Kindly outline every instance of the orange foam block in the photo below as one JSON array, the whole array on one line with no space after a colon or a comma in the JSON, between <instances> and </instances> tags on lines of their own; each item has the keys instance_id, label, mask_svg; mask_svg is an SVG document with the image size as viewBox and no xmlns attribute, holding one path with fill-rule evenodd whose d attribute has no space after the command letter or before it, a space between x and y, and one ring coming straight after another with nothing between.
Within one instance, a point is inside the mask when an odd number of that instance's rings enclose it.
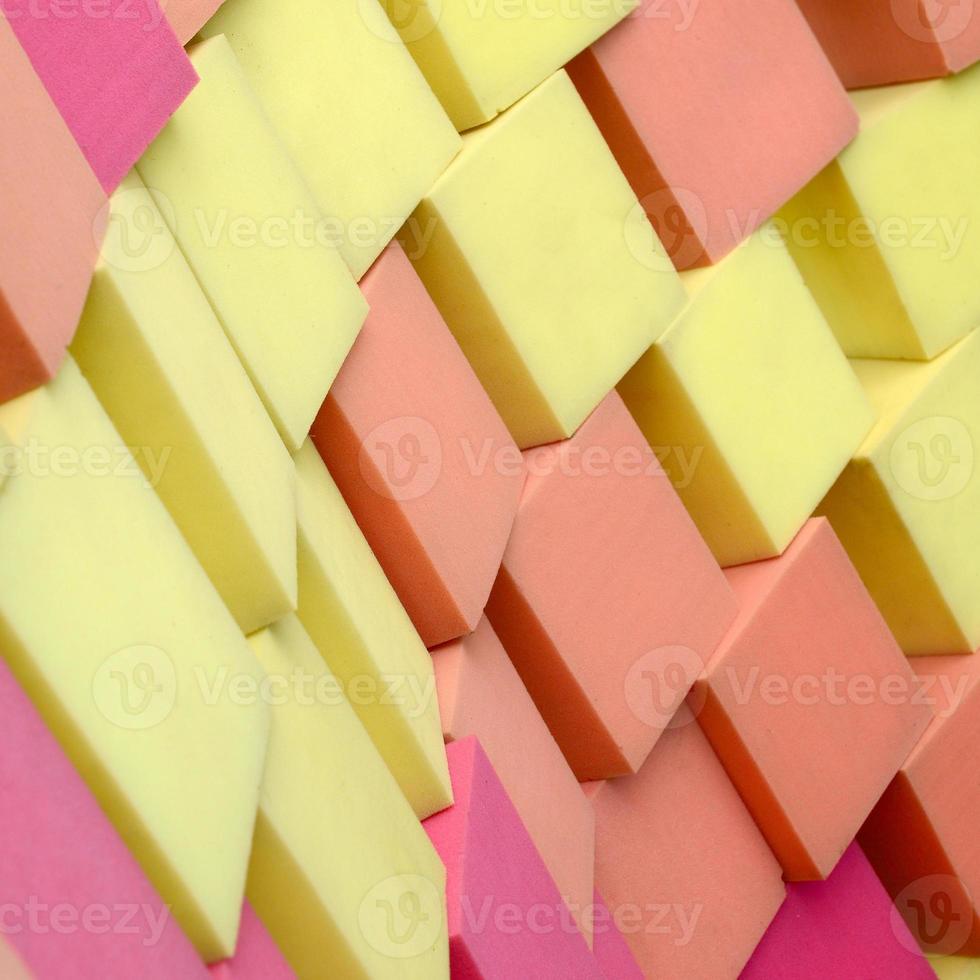
<instances>
[{"instance_id":1,"label":"orange foam block","mask_svg":"<svg viewBox=\"0 0 980 980\"><path fill-rule=\"evenodd\" d=\"M644 980L644 975L632 954L617 923L617 918L605 903L597 890L594 894L593 913L593 925L594 955L605 980Z\"/></svg>"},{"instance_id":2,"label":"orange foam block","mask_svg":"<svg viewBox=\"0 0 980 980\"><path fill-rule=\"evenodd\" d=\"M778 864L686 704L637 775L584 786L595 807L597 821L596 882L645 976L664 980L689 980L693 977L729 980L736 978L782 903L786 891Z\"/></svg>"},{"instance_id":3,"label":"orange foam block","mask_svg":"<svg viewBox=\"0 0 980 980\"><path fill-rule=\"evenodd\" d=\"M712 0L674 4L645 0L629 17L571 62L567 69L678 269L716 262L767 219L845 146L857 133L857 118L837 77L792 0Z\"/></svg>"},{"instance_id":4,"label":"orange foam block","mask_svg":"<svg viewBox=\"0 0 980 980\"><path fill-rule=\"evenodd\" d=\"M935 980L935 974L893 906L890 898L858 845L852 843L827 881L790 883L785 901L739 980L907 980Z\"/></svg>"},{"instance_id":5,"label":"orange foam block","mask_svg":"<svg viewBox=\"0 0 980 980\"><path fill-rule=\"evenodd\" d=\"M576 776L581 780L606 778L637 771L733 619L737 608L731 590L648 444L615 391L607 396L572 439L525 452L528 475L517 518L487 609L487 615Z\"/></svg>"},{"instance_id":6,"label":"orange foam block","mask_svg":"<svg viewBox=\"0 0 980 980\"><path fill-rule=\"evenodd\" d=\"M162 5L167 18L174 32L182 44L187 44L216 12L225 0L170 0Z\"/></svg>"},{"instance_id":7,"label":"orange foam block","mask_svg":"<svg viewBox=\"0 0 980 980\"><path fill-rule=\"evenodd\" d=\"M21 975L6 960L13 959L37 978L139 978L143 980L208 980L203 963L83 782L6 666L0 659L0 807L4 830L0 843L0 932L13 949L0 958L0 976L12 979Z\"/></svg>"},{"instance_id":8,"label":"orange foam block","mask_svg":"<svg viewBox=\"0 0 980 980\"><path fill-rule=\"evenodd\" d=\"M243 905L236 949L234 955L208 967L212 980L296 980L296 975L285 959L264 925L247 901Z\"/></svg>"},{"instance_id":9,"label":"orange foam block","mask_svg":"<svg viewBox=\"0 0 980 980\"><path fill-rule=\"evenodd\" d=\"M591 920L587 913L593 903L594 857L594 814L565 760L488 621L483 618L474 634L432 650L444 738L448 743L476 735L571 912L588 938Z\"/></svg>"},{"instance_id":10,"label":"orange foam block","mask_svg":"<svg viewBox=\"0 0 980 980\"><path fill-rule=\"evenodd\" d=\"M101 0L97 3L66 3L62 0L5 0L3 11L43 83L107 194L113 192L197 82L197 75L156 0Z\"/></svg>"},{"instance_id":11,"label":"orange foam block","mask_svg":"<svg viewBox=\"0 0 980 980\"><path fill-rule=\"evenodd\" d=\"M928 706L920 703L915 675L826 519L810 519L781 557L725 570L741 606L739 615L695 687L691 702L700 709L699 721L790 880L813 880L827 877L933 716Z\"/></svg>"},{"instance_id":12,"label":"orange foam block","mask_svg":"<svg viewBox=\"0 0 980 980\"><path fill-rule=\"evenodd\" d=\"M860 833L860 843L922 948L930 953L980 957L980 836L976 830L980 806L980 781L977 777L977 747L980 743L980 653L961 657L926 657L911 660L921 682L921 698L934 703L937 715L880 800Z\"/></svg>"},{"instance_id":13,"label":"orange foam block","mask_svg":"<svg viewBox=\"0 0 980 980\"><path fill-rule=\"evenodd\" d=\"M865 0L859 3L846 3L839 0L796 0L845 86L859 88L944 76L960 71L980 59L980 20L972 0Z\"/></svg>"},{"instance_id":14,"label":"orange foam block","mask_svg":"<svg viewBox=\"0 0 980 980\"><path fill-rule=\"evenodd\" d=\"M455 805L425 820L423 824L447 871L446 900L450 941L450 970L453 980L514 980L519 977L533 977L537 980L603 980L603 976L482 747L474 736L450 744L447 748Z\"/></svg>"},{"instance_id":15,"label":"orange foam block","mask_svg":"<svg viewBox=\"0 0 980 980\"><path fill-rule=\"evenodd\" d=\"M102 239L108 207L105 195L8 23L0 11L0 176L0 404L48 381L56 373L79 320Z\"/></svg>"},{"instance_id":16,"label":"orange foam block","mask_svg":"<svg viewBox=\"0 0 980 980\"><path fill-rule=\"evenodd\" d=\"M371 311L314 423L311 435L357 521L426 645L434 646L474 630L482 615L517 509L524 478L521 454L400 246L394 243L383 253L360 284Z\"/></svg>"}]
</instances>

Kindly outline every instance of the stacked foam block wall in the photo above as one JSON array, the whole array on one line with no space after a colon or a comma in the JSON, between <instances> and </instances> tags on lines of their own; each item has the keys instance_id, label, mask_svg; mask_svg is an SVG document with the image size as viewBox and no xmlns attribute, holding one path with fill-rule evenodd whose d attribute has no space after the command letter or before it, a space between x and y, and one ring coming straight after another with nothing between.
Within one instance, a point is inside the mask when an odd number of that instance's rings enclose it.
<instances>
[{"instance_id":1,"label":"stacked foam block wall","mask_svg":"<svg viewBox=\"0 0 980 980\"><path fill-rule=\"evenodd\" d=\"M913 980L980 976L980 67L980 9L936 0L357 0L7 0L0 9L0 978L15 980Z\"/></svg>"}]
</instances>

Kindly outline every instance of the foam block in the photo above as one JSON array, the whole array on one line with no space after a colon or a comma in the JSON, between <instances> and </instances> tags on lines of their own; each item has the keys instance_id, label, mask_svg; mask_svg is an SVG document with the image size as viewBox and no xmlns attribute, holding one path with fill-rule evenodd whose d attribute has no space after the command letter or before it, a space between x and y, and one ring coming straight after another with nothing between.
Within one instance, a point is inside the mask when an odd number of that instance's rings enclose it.
<instances>
[{"instance_id":1,"label":"foam block","mask_svg":"<svg viewBox=\"0 0 980 980\"><path fill-rule=\"evenodd\" d=\"M424 826L446 868L451 976L464 980L507 980L524 975L549 980L602 980L602 975L506 792L477 738L472 736L447 746L455 805L425 821Z\"/></svg>"},{"instance_id":2,"label":"foam block","mask_svg":"<svg viewBox=\"0 0 980 980\"><path fill-rule=\"evenodd\" d=\"M977 846L976 815L980 806L980 786L972 770L973 753L980 733L980 655L961 657L920 658L912 661L921 681L923 697L935 702L936 716L866 822L858 839L919 944L927 953L980 957L980 851Z\"/></svg>"},{"instance_id":3,"label":"foam block","mask_svg":"<svg viewBox=\"0 0 980 980\"><path fill-rule=\"evenodd\" d=\"M340 4L306 0L283 4L275 0L229 0L201 33L207 37L224 32L290 153L300 166L340 252L356 278L362 276L461 147L458 135L376 0Z\"/></svg>"},{"instance_id":4,"label":"foam block","mask_svg":"<svg viewBox=\"0 0 980 980\"><path fill-rule=\"evenodd\" d=\"M856 134L856 117L835 74L792 0L703 0L699 3L664 4L661 0L645 0L630 18L575 59L567 68L678 269L717 262L830 161ZM779 152L773 152L773 134L778 134Z\"/></svg>"},{"instance_id":5,"label":"foam block","mask_svg":"<svg viewBox=\"0 0 980 980\"><path fill-rule=\"evenodd\" d=\"M591 921L587 913L593 903L594 839L594 815L560 751L488 621L484 618L473 634L432 651L444 737L447 742L459 741L471 735L478 737L490 761L576 922L590 941Z\"/></svg>"},{"instance_id":6,"label":"foam block","mask_svg":"<svg viewBox=\"0 0 980 980\"><path fill-rule=\"evenodd\" d=\"M206 980L207 974L197 954L32 705L4 663L0 661L0 736L4 748L0 756L0 807L4 815L3 855L3 939L10 943L25 973L15 973L0 955L0 975L10 980L27 975L26 968L38 977L76 978L106 976Z\"/></svg>"},{"instance_id":7,"label":"foam block","mask_svg":"<svg viewBox=\"0 0 980 980\"><path fill-rule=\"evenodd\" d=\"M500 418L398 244L389 247L361 283L371 311L314 424L311 436L427 647L471 632L480 620L510 531L524 479L521 457Z\"/></svg>"},{"instance_id":8,"label":"foam block","mask_svg":"<svg viewBox=\"0 0 980 980\"><path fill-rule=\"evenodd\" d=\"M622 381L618 390L652 446L667 447L664 464L694 521L721 565L732 565L774 556L784 550L846 464L873 422L872 409L774 229L769 225L714 268L688 273L685 277L693 295L687 308Z\"/></svg>"},{"instance_id":9,"label":"foam block","mask_svg":"<svg viewBox=\"0 0 980 980\"><path fill-rule=\"evenodd\" d=\"M17 951L6 938L0 938L0 969L5 980L34 980L34 976L28 969Z\"/></svg>"},{"instance_id":10,"label":"foam block","mask_svg":"<svg viewBox=\"0 0 980 980\"><path fill-rule=\"evenodd\" d=\"M980 19L975 17L972 3L931 3L926 0L873 0L862 4L842 5L832 0L796 0L842 81L849 88L861 88L938 77L962 70L980 58Z\"/></svg>"},{"instance_id":11,"label":"foam block","mask_svg":"<svg viewBox=\"0 0 980 980\"><path fill-rule=\"evenodd\" d=\"M215 13L225 0L170 0L164 4L165 14L179 40L184 44L189 42Z\"/></svg>"},{"instance_id":12,"label":"foam block","mask_svg":"<svg viewBox=\"0 0 980 980\"><path fill-rule=\"evenodd\" d=\"M400 238L424 283L521 449L569 437L648 345L656 339L683 303L683 291L664 251L567 75L561 70L497 120L465 137L463 150L423 200Z\"/></svg>"},{"instance_id":13,"label":"foam block","mask_svg":"<svg viewBox=\"0 0 980 980\"><path fill-rule=\"evenodd\" d=\"M594 955L605 980L643 980L643 974L635 960L616 922L616 917L608 908L599 893L594 892Z\"/></svg>"},{"instance_id":14,"label":"foam block","mask_svg":"<svg viewBox=\"0 0 980 980\"><path fill-rule=\"evenodd\" d=\"M673 727L665 733L637 775L585 786L597 813L596 882L608 905L619 916L622 932L645 976L681 980L696 976L730 980L736 978L783 901L785 889L777 863L688 708L682 704Z\"/></svg>"},{"instance_id":15,"label":"foam block","mask_svg":"<svg viewBox=\"0 0 980 980\"><path fill-rule=\"evenodd\" d=\"M86 7L49 0L13 0L4 7L5 15L68 127L106 192L113 191L197 82L197 76L156 0L143 0L138 5L125 0L106 0L90 12Z\"/></svg>"},{"instance_id":16,"label":"foam block","mask_svg":"<svg viewBox=\"0 0 980 980\"><path fill-rule=\"evenodd\" d=\"M782 557L729 569L726 574L739 602L739 615L695 687L700 723L781 864L788 880L826 879L931 719L930 708L915 701L918 688L912 671L826 519L809 520Z\"/></svg>"},{"instance_id":17,"label":"foam block","mask_svg":"<svg viewBox=\"0 0 980 980\"><path fill-rule=\"evenodd\" d=\"M928 958L932 968L939 980L976 980L980 975L980 958L932 955Z\"/></svg>"},{"instance_id":18,"label":"foam block","mask_svg":"<svg viewBox=\"0 0 980 980\"><path fill-rule=\"evenodd\" d=\"M105 198L101 188L22 49L7 19L0 13L0 128L5 135L0 144L0 345L0 404L48 381L56 373L80 316L105 225Z\"/></svg>"},{"instance_id":19,"label":"foam block","mask_svg":"<svg viewBox=\"0 0 980 980\"><path fill-rule=\"evenodd\" d=\"M858 845L851 844L828 879L821 882L793 882L788 885L786 899L741 976L741 980L820 980L830 976L844 980L865 980L870 977L892 977L907 980L927 980L936 976L902 922L896 915L890 899Z\"/></svg>"},{"instance_id":20,"label":"foam block","mask_svg":"<svg viewBox=\"0 0 980 980\"><path fill-rule=\"evenodd\" d=\"M980 323L980 297L976 292L974 272L980 260L980 195L974 178L980 163L980 133L974 123L980 109L980 67L956 77L932 82L863 91L852 95L861 115L860 137L796 196L781 212L791 251L845 352L852 357L925 359L933 357Z\"/></svg>"},{"instance_id":21,"label":"foam block","mask_svg":"<svg viewBox=\"0 0 980 980\"><path fill-rule=\"evenodd\" d=\"M638 0L600 0L595 3L546 1L532 6L443 4L434 0L417 3L400 0L382 0L390 18L452 120L461 131L488 121L517 101L633 10Z\"/></svg>"},{"instance_id":22,"label":"foam block","mask_svg":"<svg viewBox=\"0 0 980 980\"><path fill-rule=\"evenodd\" d=\"M247 900L243 905L239 937L234 956L209 967L212 980L295 980L296 976Z\"/></svg>"},{"instance_id":23,"label":"foam block","mask_svg":"<svg viewBox=\"0 0 980 980\"><path fill-rule=\"evenodd\" d=\"M192 48L191 55L202 82L143 157L138 170L154 196L288 448L298 449L367 312L364 301L337 251L315 233L323 218L294 164L277 137L225 38L218 36Z\"/></svg>"},{"instance_id":24,"label":"foam block","mask_svg":"<svg viewBox=\"0 0 980 980\"><path fill-rule=\"evenodd\" d=\"M486 613L575 774L581 781L636 772L736 615L735 598L657 461L615 391L606 398L573 439L525 453L529 475L514 528Z\"/></svg>"},{"instance_id":25,"label":"foam block","mask_svg":"<svg viewBox=\"0 0 980 980\"><path fill-rule=\"evenodd\" d=\"M155 204L135 173L126 178L111 201L110 230L71 352L129 446L245 634L257 630L296 608L297 596L294 468L292 461ZM138 234L152 235L152 250L134 262L128 243Z\"/></svg>"},{"instance_id":26,"label":"foam block","mask_svg":"<svg viewBox=\"0 0 980 980\"><path fill-rule=\"evenodd\" d=\"M423 830L316 647L295 616L288 616L249 640L275 690L269 748L247 888L249 899L300 978L389 978L448 979L444 907L445 871ZM412 906L421 912L416 919L407 910Z\"/></svg>"},{"instance_id":27,"label":"foam block","mask_svg":"<svg viewBox=\"0 0 980 980\"><path fill-rule=\"evenodd\" d=\"M4 558L0 568L0 648L9 665L178 922L208 962L229 955L234 949L265 748L268 714L262 701L238 699L227 692L224 682L256 683L262 673L235 623L70 357L52 383L1 408L5 426L22 450L0 493L0 537Z\"/></svg>"},{"instance_id":28,"label":"foam block","mask_svg":"<svg viewBox=\"0 0 980 980\"><path fill-rule=\"evenodd\" d=\"M363 725L421 819L451 804L450 784L443 743L431 660L314 446L308 440L295 458L298 483L299 618L330 667L342 683Z\"/></svg>"},{"instance_id":29,"label":"foam block","mask_svg":"<svg viewBox=\"0 0 980 980\"><path fill-rule=\"evenodd\" d=\"M930 363L866 360L852 363L880 418L818 509L829 519L906 654L950 654L971 652L980 642L980 607L975 600L976 583L980 577L980 529L973 517L980 503L980 475L976 473L975 447L980 447L980 397L975 382L980 366L980 334L974 333Z\"/></svg>"}]
</instances>

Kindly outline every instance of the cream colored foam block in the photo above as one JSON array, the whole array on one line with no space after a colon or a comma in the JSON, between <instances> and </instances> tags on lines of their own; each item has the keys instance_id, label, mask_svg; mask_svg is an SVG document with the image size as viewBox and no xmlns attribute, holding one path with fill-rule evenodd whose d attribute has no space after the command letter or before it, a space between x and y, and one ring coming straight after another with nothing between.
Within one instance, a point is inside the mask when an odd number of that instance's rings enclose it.
<instances>
[{"instance_id":1,"label":"cream colored foam block","mask_svg":"<svg viewBox=\"0 0 980 980\"><path fill-rule=\"evenodd\" d=\"M775 556L788 545L844 466L874 421L871 408L774 227L767 224L717 266L683 275L693 295L687 308L619 385L619 391L652 446L661 448L664 466L718 561L725 566Z\"/></svg>"},{"instance_id":2,"label":"cream colored foam block","mask_svg":"<svg viewBox=\"0 0 980 980\"><path fill-rule=\"evenodd\" d=\"M284 143L299 165L327 221L324 230L336 244L356 279L363 275L460 148L459 137L377 0L327 4L320 0L229 0L201 32L206 37L225 34Z\"/></svg>"},{"instance_id":3,"label":"cream colored foam block","mask_svg":"<svg viewBox=\"0 0 980 980\"><path fill-rule=\"evenodd\" d=\"M976 331L930 363L873 360L851 362L881 417L818 509L828 517L902 648L909 655L968 653L980 646L980 607L976 600L976 585L980 578L980 529L975 518L980 504L980 477L977 454L980 449L980 334Z\"/></svg>"},{"instance_id":4,"label":"cream colored foam block","mask_svg":"<svg viewBox=\"0 0 980 980\"><path fill-rule=\"evenodd\" d=\"M299 617L324 659L338 678L372 740L420 819L451 804L451 791L431 659L313 444L307 441L295 457L298 485Z\"/></svg>"},{"instance_id":5,"label":"cream colored foam block","mask_svg":"<svg viewBox=\"0 0 980 980\"><path fill-rule=\"evenodd\" d=\"M155 204L136 174L131 173L112 197L109 231L72 350L75 359L244 632L249 634L295 609L297 600L294 469L288 454ZM130 236L152 229L152 249L136 259L127 248Z\"/></svg>"},{"instance_id":6,"label":"cream colored foam block","mask_svg":"<svg viewBox=\"0 0 980 980\"><path fill-rule=\"evenodd\" d=\"M464 149L424 199L400 237L405 250L519 446L525 448L569 437L677 313L685 296L674 268L566 73L561 70L493 123L465 136Z\"/></svg>"},{"instance_id":7,"label":"cream colored foam block","mask_svg":"<svg viewBox=\"0 0 980 980\"><path fill-rule=\"evenodd\" d=\"M291 615L248 640L275 689L269 747L247 889L248 897L301 980L335 977L369 980L388 978L448 979L448 944L444 907L445 871L432 845L344 695L341 682L331 673L297 618ZM416 929L403 934L407 924L399 919L412 902L425 912Z\"/></svg>"},{"instance_id":8,"label":"cream colored foam block","mask_svg":"<svg viewBox=\"0 0 980 980\"><path fill-rule=\"evenodd\" d=\"M851 93L862 119L859 137L787 205L782 213L792 253L846 353L856 357L925 359L934 356L980 323L980 294L976 289L976 270L980 262L980 188L975 178L980 165L980 65L952 78Z\"/></svg>"},{"instance_id":9,"label":"cream colored foam block","mask_svg":"<svg viewBox=\"0 0 980 980\"><path fill-rule=\"evenodd\" d=\"M139 173L153 194L289 450L299 447L365 316L366 305L337 251L318 234L324 219L294 163L279 140L225 38L217 36L191 49L191 59L202 80L138 163Z\"/></svg>"},{"instance_id":10,"label":"cream colored foam block","mask_svg":"<svg viewBox=\"0 0 980 980\"><path fill-rule=\"evenodd\" d=\"M440 0L383 0L389 15L430 84L458 128L462 131L489 120L519 99L625 17L637 6L637 0L542 0L533 4L493 3L447 3Z\"/></svg>"},{"instance_id":11,"label":"cream colored foam block","mask_svg":"<svg viewBox=\"0 0 980 980\"><path fill-rule=\"evenodd\" d=\"M255 685L263 674L237 627L71 358L51 384L0 409L22 450L17 468L0 491L0 651L156 888L202 955L209 961L227 956L234 950L266 743L268 716L262 703L224 696L220 677Z\"/></svg>"}]
</instances>

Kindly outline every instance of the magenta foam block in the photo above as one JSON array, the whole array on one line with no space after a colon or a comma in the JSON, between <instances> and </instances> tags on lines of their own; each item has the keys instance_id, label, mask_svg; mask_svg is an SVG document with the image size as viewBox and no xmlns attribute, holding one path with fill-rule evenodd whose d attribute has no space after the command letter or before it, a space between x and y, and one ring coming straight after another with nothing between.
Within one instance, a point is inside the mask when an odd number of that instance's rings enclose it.
<instances>
[{"instance_id":1,"label":"magenta foam block","mask_svg":"<svg viewBox=\"0 0 980 980\"><path fill-rule=\"evenodd\" d=\"M246 900L243 906L237 944L234 956L208 967L212 980L296 980L296 976L259 917Z\"/></svg>"},{"instance_id":2,"label":"magenta foam block","mask_svg":"<svg viewBox=\"0 0 980 980\"><path fill-rule=\"evenodd\" d=\"M62 0L4 0L3 10L34 67L106 192L111 194L197 82L196 73L156 0L107 0L85 3L67 3Z\"/></svg>"},{"instance_id":3,"label":"magenta foam block","mask_svg":"<svg viewBox=\"0 0 980 980\"><path fill-rule=\"evenodd\" d=\"M142 980L209 980L206 969L189 942L4 663L0 659L0 814L4 815L0 847L0 930L28 969L40 980L92 980L96 978L138 978Z\"/></svg>"},{"instance_id":4,"label":"magenta foam block","mask_svg":"<svg viewBox=\"0 0 980 980\"><path fill-rule=\"evenodd\" d=\"M455 805L427 819L423 824L447 870L447 904L450 945L450 969L453 980L511 980L528 976L540 980L604 980L603 975L478 740L471 737L447 745Z\"/></svg>"},{"instance_id":5,"label":"magenta foam block","mask_svg":"<svg viewBox=\"0 0 980 980\"><path fill-rule=\"evenodd\" d=\"M851 845L826 881L789 883L786 899L741 976L741 980L925 980L936 975L921 952L859 846L855 843Z\"/></svg>"}]
</instances>

